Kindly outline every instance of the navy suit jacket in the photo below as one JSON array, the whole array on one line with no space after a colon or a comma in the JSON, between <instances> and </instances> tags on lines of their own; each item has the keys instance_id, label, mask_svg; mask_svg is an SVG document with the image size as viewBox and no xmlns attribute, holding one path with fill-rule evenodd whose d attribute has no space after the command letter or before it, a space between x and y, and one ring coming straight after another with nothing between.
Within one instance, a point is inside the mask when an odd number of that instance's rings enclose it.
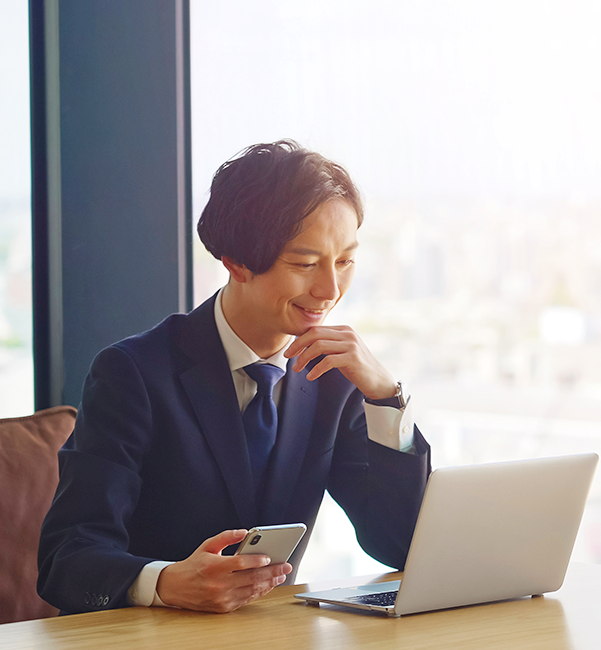
<instances>
[{"instance_id":1,"label":"navy suit jacket","mask_svg":"<svg viewBox=\"0 0 601 650\"><path fill-rule=\"evenodd\" d=\"M280 399L278 435L267 472L265 498L256 504L242 420L227 359L214 321L214 297L189 314L173 314L151 330L108 347L97 355L87 377L74 433L59 455L60 480L55 499L43 525L39 553L39 594L62 611L73 613L127 605L127 591L145 564L155 559L176 561L186 558L206 539L224 530L272 524L305 522L310 530L290 562L298 565L326 488L349 515L363 549L381 562L402 570L430 469L429 446L415 428L416 455L400 453L368 440L363 405L363 395L335 369L312 383L305 378L309 368L297 374L288 367Z\"/></svg>"}]
</instances>

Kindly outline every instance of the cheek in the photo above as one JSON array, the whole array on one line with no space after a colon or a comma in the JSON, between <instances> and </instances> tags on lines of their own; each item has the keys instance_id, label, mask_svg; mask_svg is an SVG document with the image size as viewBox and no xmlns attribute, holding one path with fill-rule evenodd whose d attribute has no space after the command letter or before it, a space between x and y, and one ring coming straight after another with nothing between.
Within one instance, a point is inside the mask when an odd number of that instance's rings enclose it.
<instances>
[{"instance_id":1,"label":"cheek","mask_svg":"<svg viewBox=\"0 0 601 650\"><path fill-rule=\"evenodd\" d=\"M350 287L352 283L354 275L354 268L350 270L340 278L338 283L338 287L341 297L345 294Z\"/></svg>"},{"instance_id":2,"label":"cheek","mask_svg":"<svg viewBox=\"0 0 601 650\"><path fill-rule=\"evenodd\" d=\"M308 292L311 284L307 277L300 275L291 275L281 285L279 294L283 302L293 301L300 296L302 296Z\"/></svg>"},{"instance_id":3,"label":"cheek","mask_svg":"<svg viewBox=\"0 0 601 650\"><path fill-rule=\"evenodd\" d=\"M280 282L275 286L271 286L262 296L263 302L266 308L270 308L276 311L281 311L286 310L291 302L303 292L299 290L298 283L295 283L293 280L289 279L285 282Z\"/></svg>"}]
</instances>

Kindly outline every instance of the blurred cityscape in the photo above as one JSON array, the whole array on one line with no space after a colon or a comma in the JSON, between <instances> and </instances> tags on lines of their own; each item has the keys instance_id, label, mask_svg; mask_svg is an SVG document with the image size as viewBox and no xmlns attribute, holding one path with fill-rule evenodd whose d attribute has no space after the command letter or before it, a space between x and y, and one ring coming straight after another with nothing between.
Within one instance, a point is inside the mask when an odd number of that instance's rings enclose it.
<instances>
[{"instance_id":1,"label":"blurred cityscape","mask_svg":"<svg viewBox=\"0 0 601 650\"><path fill-rule=\"evenodd\" d=\"M31 259L31 215L29 201L11 202L0 202L0 417L11 417L31 414L34 408L33 391L32 322Z\"/></svg>"},{"instance_id":2,"label":"blurred cityscape","mask_svg":"<svg viewBox=\"0 0 601 650\"><path fill-rule=\"evenodd\" d=\"M336 317L355 326L381 360L412 387L416 421L432 445L434 466L486 462L587 451L601 452L601 205L559 201L522 202L463 202L446 199L385 206L371 205L363 237L356 282ZM596 477L573 558L601 563L601 477Z\"/></svg>"}]
</instances>

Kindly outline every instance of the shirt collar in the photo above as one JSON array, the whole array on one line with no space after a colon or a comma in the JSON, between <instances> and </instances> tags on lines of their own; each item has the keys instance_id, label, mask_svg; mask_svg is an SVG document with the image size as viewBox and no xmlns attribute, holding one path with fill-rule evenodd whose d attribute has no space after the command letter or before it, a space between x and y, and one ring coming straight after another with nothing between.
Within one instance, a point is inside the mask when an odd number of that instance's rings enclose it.
<instances>
[{"instance_id":1,"label":"shirt collar","mask_svg":"<svg viewBox=\"0 0 601 650\"><path fill-rule=\"evenodd\" d=\"M262 362L271 364L280 368L285 372L288 360L283 354L287 346L287 344L279 351L267 359L262 359L237 336L227 321L224 315L221 304L221 299L224 288L223 286L219 292L215 301L215 307L214 312L216 324L220 338L226 354L231 372L233 372L253 363Z\"/></svg>"}]
</instances>

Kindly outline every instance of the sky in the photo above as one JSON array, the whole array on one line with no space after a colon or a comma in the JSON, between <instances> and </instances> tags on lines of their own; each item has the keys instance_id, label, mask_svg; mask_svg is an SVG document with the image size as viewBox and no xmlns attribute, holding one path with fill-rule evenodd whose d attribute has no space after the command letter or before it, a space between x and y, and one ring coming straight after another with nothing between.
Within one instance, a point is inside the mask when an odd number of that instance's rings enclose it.
<instances>
[{"instance_id":1,"label":"sky","mask_svg":"<svg viewBox=\"0 0 601 650\"><path fill-rule=\"evenodd\" d=\"M485 197L554 196L582 201L601 198L601 155L601 4L595 0L507 0L499 3L476 0L370 0L256 0L252 3L230 0L215 3L191 0L194 180L196 203L201 202L216 166L242 148L257 141L291 137L348 165L367 194L394 199L410 196L453 195ZM0 200L20 200L30 193L27 1L0 2Z\"/></svg>"},{"instance_id":2,"label":"sky","mask_svg":"<svg viewBox=\"0 0 601 650\"><path fill-rule=\"evenodd\" d=\"M367 194L392 199L417 196L450 195L503 198L556 196L577 201L598 199L601 192L601 119L601 2L567 0L483 2L479 0L439 0L409 1L305 0L301 2L260 0L250 3L226 0L217 4L191 0L194 181L197 205L208 188L211 175L220 163L250 143L291 136L347 165Z\"/></svg>"}]
</instances>

